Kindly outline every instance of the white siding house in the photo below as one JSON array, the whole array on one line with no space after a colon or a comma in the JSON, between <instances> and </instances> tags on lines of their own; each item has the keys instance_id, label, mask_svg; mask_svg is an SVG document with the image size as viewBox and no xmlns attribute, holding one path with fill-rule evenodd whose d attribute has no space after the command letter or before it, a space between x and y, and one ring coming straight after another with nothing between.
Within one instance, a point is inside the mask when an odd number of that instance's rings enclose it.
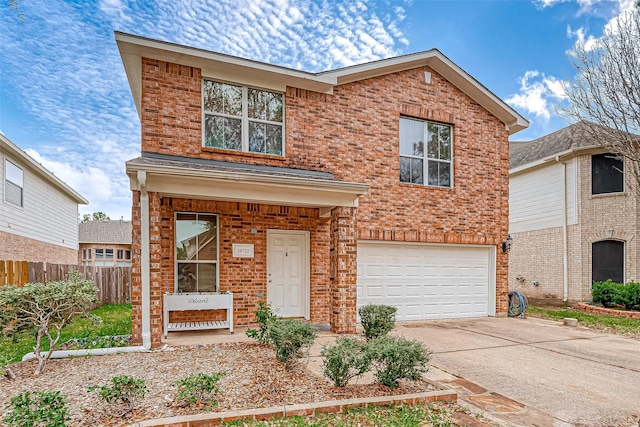
<instances>
[{"instance_id":1,"label":"white siding house","mask_svg":"<svg viewBox=\"0 0 640 427\"><path fill-rule=\"evenodd\" d=\"M78 205L89 203L82 196L42 166L0 132L0 259L9 260L21 260L67 264L77 264L78 255Z\"/></svg>"}]
</instances>

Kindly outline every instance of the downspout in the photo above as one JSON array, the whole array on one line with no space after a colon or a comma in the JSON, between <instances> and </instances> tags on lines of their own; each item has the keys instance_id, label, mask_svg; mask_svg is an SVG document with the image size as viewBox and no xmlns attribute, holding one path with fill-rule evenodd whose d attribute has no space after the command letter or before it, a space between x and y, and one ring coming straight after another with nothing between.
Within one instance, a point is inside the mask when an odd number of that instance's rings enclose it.
<instances>
[{"instance_id":1,"label":"downspout","mask_svg":"<svg viewBox=\"0 0 640 427\"><path fill-rule=\"evenodd\" d=\"M563 298L562 302L566 303L568 300L568 235L567 226L568 222L567 217L567 181L566 162L562 160L562 172L563 192L562 190L563 198L563 204L562 208L563 214L563 231L562 229L563 237ZM555 157L556 162L560 162L559 156Z\"/></svg>"},{"instance_id":2,"label":"downspout","mask_svg":"<svg viewBox=\"0 0 640 427\"><path fill-rule=\"evenodd\" d=\"M142 344L145 349L151 349L150 319L150 247L149 226L150 222L149 217L149 199L146 187L146 171L137 171L138 187L140 191L141 223L141 292L142 314Z\"/></svg>"}]
</instances>

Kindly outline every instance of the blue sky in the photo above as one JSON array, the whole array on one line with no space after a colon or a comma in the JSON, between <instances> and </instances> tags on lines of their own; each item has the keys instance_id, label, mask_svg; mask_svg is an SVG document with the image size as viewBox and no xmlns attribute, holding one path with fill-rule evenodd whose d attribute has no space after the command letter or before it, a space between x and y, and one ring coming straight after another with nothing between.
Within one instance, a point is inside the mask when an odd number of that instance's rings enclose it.
<instances>
[{"instance_id":1,"label":"blue sky","mask_svg":"<svg viewBox=\"0 0 640 427\"><path fill-rule=\"evenodd\" d=\"M457 0L441 1L419 0L166 0L148 1L106 0L56 1L21 0L17 12L2 2L0 12L0 131L91 202L80 213L104 211L113 219L130 217L131 198L124 162L139 155L140 125L113 35L115 30L309 71L317 71L437 48L532 122L530 128L514 135L511 139L530 140L564 127L567 123L555 114L552 105L563 102L562 81L574 75L565 53L577 42L600 36L607 22L634 4L634 0Z\"/></svg>"}]
</instances>

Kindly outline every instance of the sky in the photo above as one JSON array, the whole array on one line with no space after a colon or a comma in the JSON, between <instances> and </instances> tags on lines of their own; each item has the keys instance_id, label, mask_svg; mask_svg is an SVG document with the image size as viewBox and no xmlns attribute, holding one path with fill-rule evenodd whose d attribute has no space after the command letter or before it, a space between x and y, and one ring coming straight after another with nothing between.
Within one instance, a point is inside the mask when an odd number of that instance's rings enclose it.
<instances>
[{"instance_id":1,"label":"sky","mask_svg":"<svg viewBox=\"0 0 640 427\"><path fill-rule=\"evenodd\" d=\"M113 219L131 218L131 195L124 162L140 155L140 124L114 38L114 30L209 50L302 70L316 72L436 48L530 121L530 128L511 136L512 140L532 140L568 125L554 107L566 102L561 83L575 75L566 53L578 42L588 42L601 36L607 22L634 5L634 0L180 0L133 1L123 0L17 0L17 9L4 0L0 4L0 132L91 202L80 208L80 214L103 211Z\"/></svg>"}]
</instances>

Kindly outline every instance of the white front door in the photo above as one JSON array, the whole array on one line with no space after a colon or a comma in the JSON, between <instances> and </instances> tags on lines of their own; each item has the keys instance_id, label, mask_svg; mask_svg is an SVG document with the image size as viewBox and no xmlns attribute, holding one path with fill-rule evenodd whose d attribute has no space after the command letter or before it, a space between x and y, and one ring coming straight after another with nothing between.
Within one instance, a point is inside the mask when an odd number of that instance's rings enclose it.
<instances>
[{"instance_id":1,"label":"white front door","mask_svg":"<svg viewBox=\"0 0 640 427\"><path fill-rule=\"evenodd\" d=\"M279 316L286 317L300 317L309 318L308 310L309 302L309 231L267 230L267 300Z\"/></svg>"}]
</instances>

